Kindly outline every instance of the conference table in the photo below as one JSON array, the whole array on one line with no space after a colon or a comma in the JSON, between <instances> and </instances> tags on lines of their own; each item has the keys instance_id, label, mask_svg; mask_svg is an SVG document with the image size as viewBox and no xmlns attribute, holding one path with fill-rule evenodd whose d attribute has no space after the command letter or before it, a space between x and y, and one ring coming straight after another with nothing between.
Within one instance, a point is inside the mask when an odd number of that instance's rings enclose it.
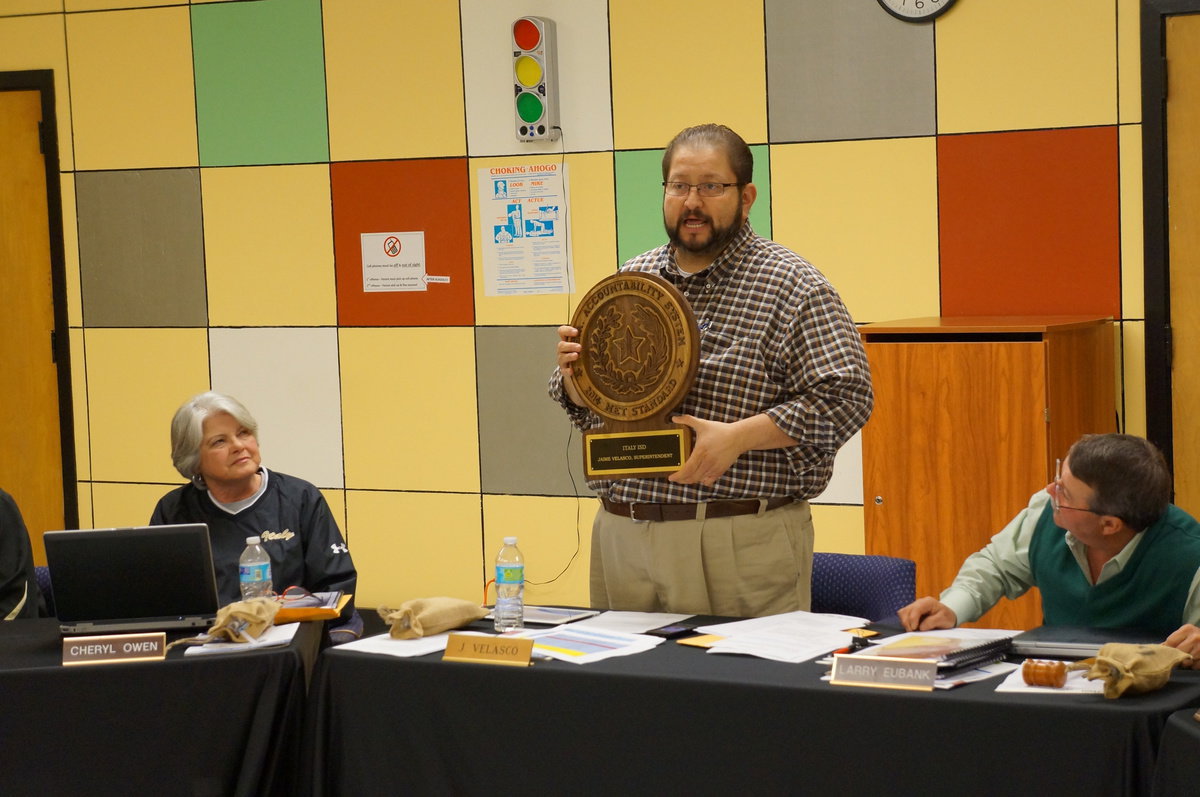
<instances>
[{"instance_id":1,"label":"conference table","mask_svg":"<svg viewBox=\"0 0 1200 797\"><path fill-rule=\"evenodd\" d=\"M484 794L518 789L536 793L842 794L957 795L1149 795L1154 781L1157 747L1169 714L1200 703L1200 671L1176 671L1162 690L1108 701L1100 695L995 693L998 678L945 690L924 692L832 685L820 678L829 669L814 662L791 664L749 657L714 654L668 641L647 652L585 664L539 660L529 667L446 662L437 653L406 659L336 648L323 652L310 691L305 744L306 781L313 795Z\"/></svg>"},{"instance_id":2,"label":"conference table","mask_svg":"<svg viewBox=\"0 0 1200 797\"><path fill-rule=\"evenodd\" d=\"M0 795L141 794L205 796L296 794L307 675L317 657L323 631L321 622L302 624L288 646L217 655L187 656L181 647L171 649L164 661L63 666L62 644L55 618L0 623Z\"/></svg>"},{"instance_id":3,"label":"conference table","mask_svg":"<svg viewBox=\"0 0 1200 797\"><path fill-rule=\"evenodd\" d=\"M1193 797L1200 792L1200 712L1192 707L1172 713L1167 720L1162 737L1155 772L1153 797Z\"/></svg>"}]
</instances>

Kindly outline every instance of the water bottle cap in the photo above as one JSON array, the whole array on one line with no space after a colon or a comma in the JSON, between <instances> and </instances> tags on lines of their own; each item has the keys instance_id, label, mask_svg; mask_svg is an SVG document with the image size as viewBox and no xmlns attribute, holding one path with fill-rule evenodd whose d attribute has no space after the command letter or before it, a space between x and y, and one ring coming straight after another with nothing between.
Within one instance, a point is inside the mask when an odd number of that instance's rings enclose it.
<instances>
[{"instance_id":1,"label":"water bottle cap","mask_svg":"<svg viewBox=\"0 0 1200 797\"><path fill-rule=\"evenodd\" d=\"M510 536L502 538L505 545L516 545L518 540L517 536Z\"/></svg>"},{"instance_id":2,"label":"water bottle cap","mask_svg":"<svg viewBox=\"0 0 1200 797\"><path fill-rule=\"evenodd\" d=\"M261 543L260 537L256 535L257 536L251 536L246 538L246 545L257 545Z\"/></svg>"}]
</instances>

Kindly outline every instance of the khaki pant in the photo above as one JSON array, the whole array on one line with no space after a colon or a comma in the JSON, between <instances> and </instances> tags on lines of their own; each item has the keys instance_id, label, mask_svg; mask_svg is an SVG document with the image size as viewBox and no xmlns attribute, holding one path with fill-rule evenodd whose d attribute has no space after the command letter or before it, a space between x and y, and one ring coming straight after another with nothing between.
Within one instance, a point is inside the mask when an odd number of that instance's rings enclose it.
<instances>
[{"instance_id":1,"label":"khaki pant","mask_svg":"<svg viewBox=\"0 0 1200 797\"><path fill-rule=\"evenodd\" d=\"M590 595L593 608L752 617L809 609L814 530L808 502L800 501L762 514L711 519L656 522L636 521L601 510L596 515L592 534Z\"/></svg>"}]
</instances>

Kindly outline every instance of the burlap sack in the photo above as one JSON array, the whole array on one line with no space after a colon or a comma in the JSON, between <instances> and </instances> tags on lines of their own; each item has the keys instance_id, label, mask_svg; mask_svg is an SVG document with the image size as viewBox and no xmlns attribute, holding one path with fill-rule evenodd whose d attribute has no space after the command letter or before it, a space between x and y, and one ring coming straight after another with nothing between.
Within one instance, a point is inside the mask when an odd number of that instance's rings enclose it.
<instances>
[{"instance_id":1,"label":"burlap sack","mask_svg":"<svg viewBox=\"0 0 1200 797\"><path fill-rule=\"evenodd\" d=\"M229 604L219 610L213 625L208 632L213 641L248 642L257 639L272 625L280 604L276 599L268 597L258 597Z\"/></svg>"},{"instance_id":2,"label":"burlap sack","mask_svg":"<svg viewBox=\"0 0 1200 797\"><path fill-rule=\"evenodd\" d=\"M435 597L408 600L395 609L383 607L378 609L379 616L390 626L390 637L397 639L414 639L461 627L486 615L489 609L467 600L444 597Z\"/></svg>"},{"instance_id":3,"label":"burlap sack","mask_svg":"<svg viewBox=\"0 0 1200 797\"><path fill-rule=\"evenodd\" d=\"M1104 679L1104 694L1106 698L1116 698L1126 693L1137 694L1158 690L1168 682L1172 670L1181 663L1192 659L1189 654L1178 649L1159 644L1107 643L1099 649L1097 656L1071 664L1071 670L1087 670L1085 675L1089 680Z\"/></svg>"}]
</instances>

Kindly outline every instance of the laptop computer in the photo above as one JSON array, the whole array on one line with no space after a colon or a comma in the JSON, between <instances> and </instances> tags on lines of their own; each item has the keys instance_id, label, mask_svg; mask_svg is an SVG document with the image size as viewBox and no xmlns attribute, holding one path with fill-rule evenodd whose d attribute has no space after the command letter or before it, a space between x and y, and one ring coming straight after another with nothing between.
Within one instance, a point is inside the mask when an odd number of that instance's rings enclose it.
<instances>
[{"instance_id":1,"label":"laptop computer","mask_svg":"<svg viewBox=\"0 0 1200 797\"><path fill-rule=\"evenodd\" d=\"M67 634L207 628L215 618L219 604L207 524L186 524L123 528L49 531L43 535L60 631Z\"/></svg>"},{"instance_id":2,"label":"laptop computer","mask_svg":"<svg viewBox=\"0 0 1200 797\"><path fill-rule=\"evenodd\" d=\"M1139 629L1117 628L1113 629L1072 626L1049 626L1043 625L1017 635L1013 639L1013 654L1034 658L1045 657L1072 658L1077 659L1095 656L1102 645L1111 642L1142 644L1163 642L1162 638L1154 633Z\"/></svg>"}]
</instances>

